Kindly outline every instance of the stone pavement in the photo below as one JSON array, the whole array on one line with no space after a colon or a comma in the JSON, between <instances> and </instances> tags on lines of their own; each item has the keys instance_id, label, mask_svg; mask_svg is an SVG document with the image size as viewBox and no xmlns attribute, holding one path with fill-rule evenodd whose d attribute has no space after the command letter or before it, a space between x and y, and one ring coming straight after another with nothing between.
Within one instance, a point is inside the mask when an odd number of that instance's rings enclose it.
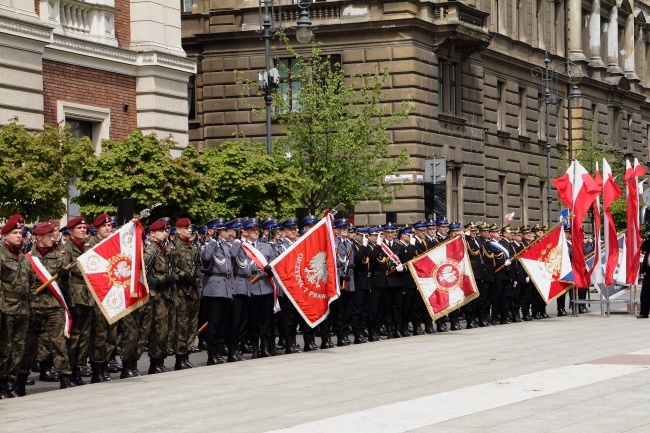
<instances>
[{"instance_id":1,"label":"stone pavement","mask_svg":"<svg viewBox=\"0 0 650 433\"><path fill-rule=\"evenodd\" d=\"M326 350L193 369L50 392L33 393L27 397L0 402L0 431L15 432L136 432L152 430L182 432L263 432L279 430L289 432L526 432L650 432L650 393L646 389L650 384L650 320L640 320L622 313L606 318L595 311L585 315L399 339Z\"/></svg>"}]
</instances>

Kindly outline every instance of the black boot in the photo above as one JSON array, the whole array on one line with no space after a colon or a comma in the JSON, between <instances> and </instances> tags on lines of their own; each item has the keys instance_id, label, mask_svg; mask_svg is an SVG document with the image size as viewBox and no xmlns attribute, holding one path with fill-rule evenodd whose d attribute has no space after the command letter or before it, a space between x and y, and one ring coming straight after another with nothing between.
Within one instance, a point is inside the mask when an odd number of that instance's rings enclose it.
<instances>
[{"instance_id":1,"label":"black boot","mask_svg":"<svg viewBox=\"0 0 650 433\"><path fill-rule=\"evenodd\" d=\"M466 329L473 329L478 327L478 322L475 316L468 314L466 314Z\"/></svg>"},{"instance_id":2,"label":"black boot","mask_svg":"<svg viewBox=\"0 0 650 433\"><path fill-rule=\"evenodd\" d=\"M91 362L92 377L91 378L91 384L98 383L104 382L103 378L102 373L101 363L95 362Z\"/></svg>"},{"instance_id":3,"label":"black boot","mask_svg":"<svg viewBox=\"0 0 650 433\"><path fill-rule=\"evenodd\" d=\"M363 334L360 330L355 330L354 333L354 340L353 344L363 344L368 342L368 340Z\"/></svg>"},{"instance_id":4,"label":"black boot","mask_svg":"<svg viewBox=\"0 0 650 433\"><path fill-rule=\"evenodd\" d=\"M183 370L188 368L184 365L184 356L182 355L176 355L176 362L174 368L174 370Z\"/></svg>"},{"instance_id":5,"label":"black boot","mask_svg":"<svg viewBox=\"0 0 650 433\"><path fill-rule=\"evenodd\" d=\"M26 391L25 388L28 376L28 374L24 373L20 373L22 374L18 374L12 388L12 392L18 397L22 397L26 395Z\"/></svg>"},{"instance_id":6,"label":"black boot","mask_svg":"<svg viewBox=\"0 0 650 433\"><path fill-rule=\"evenodd\" d=\"M269 344L268 340L264 339L261 339L260 347L259 352L259 356L260 358L269 357L272 355L269 351Z\"/></svg>"},{"instance_id":7,"label":"black boot","mask_svg":"<svg viewBox=\"0 0 650 433\"><path fill-rule=\"evenodd\" d=\"M60 383L60 389L64 389L71 388L75 387L75 386L71 380L71 375L65 374L61 374L59 375Z\"/></svg>"},{"instance_id":8,"label":"black boot","mask_svg":"<svg viewBox=\"0 0 650 433\"><path fill-rule=\"evenodd\" d=\"M401 325L398 323L396 323L392 325L392 331L391 331L393 339L394 338L401 338L402 336L401 332L400 331Z\"/></svg>"},{"instance_id":9,"label":"black boot","mask_svg":"<svg viewBox=\"0 0 650 433\"><path fill-rule=\"evenodd\" d=\"M334 347L334 345L331 340L331 336L330 332L322 332L321 337L321 344L320 349L329 349Z\"/></svg>"},{"instance_id":10,"label":"black boot","mask_svg":"<svg viewBox=\"0 0 650 433\"><path fill-rule=\"evenodd\" d=\"M7 377L5 385L6 392L9 397L9 398L13 398L20 397L20 395L15 391L14 386L15 388L15 383L13 379Z\"/></svg>"},{"instance_id":11,"label":"black boot","mask_svg":"<svg viewBox=\"0 0 650 433\"><path fill-rule=\"evenodd\" d=\"M425 333L428 334L432 334L437 332L435 328L434 327L432 322L425 322Z\"/></svg>"},{"instance_id":12,"label":"black boot","mask_svg":"<svg viewBox=\"0 0 650 433\"><path fill-rule=\"evenodd\" d=\"M319 350L319 349L315 342L315 336L312 332L308 334L304 334L304 347L303 351L306 352L315 351Z\"/></svg>"},{"instance_id":13,"label":"black boot","mask_svg":"<svg viewBox=\"0 0 650 433\"><path fill-rule=\"evenodd\" d=\"M151 358L150 361L150 367L148 371L148 374L156 374L163 373L167 370L164 367L163 362L164 362L163 358Z\"/></svg>"},{"instance_id":14,"label":"black boot","mask_svg":"<svg viewBox=\"0 0 650 433\"><path fill-rule=\"evenodd\" d=\"M7 382L6 378L0 378L0 399L6 399L10 398L9 394L7 392Z\"/></svg>"},{"instance_id":15,"label":"black boot","mask_svg":"<svg viewBox=\"0 0 650 433\"><path fill-rule=\"evenodd\" d=\"M368 341L371 342L381 341L380 335L378 330L376 330L378 329L374 327L370 329L369 334Z\"/></svg>"},{"instance_id":16,"label":"black boot","mask_svg":"<svg viewBox=\"0 0 650 433\"><path fill-rule=\"evenodd\" d=\"M408 323L402 323L400 331L402 337L409 337L412 335L410 331L409 333L409 328Z\"/></svg>"},{"instance_id":17,"label":"black boot","mask_svg":"<svg viewBox=\"0 0 650 433\"><path fill-rule=\"evenodd\" d=\"M425 333L423 329L422 330L422 325L420 322L414 321L413 324L413 334L414 336L418 336L425 335Z\"/></svg>"},{"instance_id":18,"label":"black boot","mask_svg":"<svg viewBox=\"0 0 650 433\"><path fill-rule=\"evenodd\" d=\"M449 329L446 324L444 318L441 318L436 321L436 329L438 333L444 332L448 332L450 330Z\"/></svg>"},{"instance_id":19,"label":"black boot","mask_svg":"<svg viewBox=\"0 0 650 433\"><path fill-rule=\"evenodd\" d=\"M207 350L208 356L207 365L209 366L218 364L217 363L216 351L215 347L211 347L209 346Z\"/></svg>"},{"instance_id":20,"label":"black boot","mask_svg":"<svg viewBox=\"0 0 650 433\"><path fill-rule=\"evenodd\" d=\"M137 377L142 375L138 368L137 364L138 362L137 360L133 360L130 364L130 370L134 377Z\"/></svg>"},{"instance_id":21,"label":"black boot","mask_svg":"<svg viewBox=\"0 0 650 433\"><path fill-rule=\"evenodd\" d=\"M252 343L252 358L250 359L256 359L260 357L260 344L259 339L255 339Z\"/></svg>"},{"instance_id":22,"label":"black boot","mask_svg":"<svg viewBox=\"0 0 650 433\"><path fill-rule=\"evenodd\" d=\"M86 384L83 380L83 379L81 375L81 370L79 366L73 366L72 369L72 379L75 386L81 386Z\"/></svg>"},{"instance_id":23,"label":"black boot","mask_svg":"<svg viewBox=\"0 0 650 433\"><path fill-rule=\"evenodd\" d=\"M108 364L107 371L109 373L117 373L121 371L122 367L118 361L117 361L115 356L113 356L111 360Z\"/></svg>"},{"instance_id":24,"label":"black boot","mask_svg":"<svg viewBox=\"0 0 650 433\"><path fill-rule=\"evenodd\" d=\"M52 370L50 369L50 365L48 361L44 361L40 363L40 370L39 379L40 381L49 382L56 382L59 380L58 375L52 374Z\"/></svg>"},{"instance_id":25,"label":"black boot","mask_svg":"<svg viewBox=\"0 0 650 433\"><path fill-rule=\"evenodd\" d=\"M109 366L109 362L103 362L105 363L101 363L101 373L103 381L106 382L113 381L113 379L110 375L108 370Z\"/></svg>"},{"instance_id":26,"label":"black boot","mask_svg":"<svg viewBox=\"0 0 650 433\"><path fill-rule=\"evenodd\" d=\"M460 323L460 319L457 317L454 317L450 318L451 327L450 328L451 331L458 331L462 329Z\"/></svg>"},{"instance_id":27,"label":"black boot","mask_svg":"<svg viewBox=\"0 0 650 433\"><path fill-rule=\"evenodd\" d=\"M187 369L188 368L195 368L195 366L190 362L189 357L189 353L187 353L184 355L184 359L183 362Z\"/></svg>"},{"instance_id":28,"label":"black boot","mask_svg":"<svg viewBox=\"0 0 650 433\"><path fill-rule=\"evenodd\" d=\"M124 379L128 378L135 377L132 372L131 367L131 361L123 360L122 361L122 370L120 375L120 379Z\"/></svg>"},{"instance_id":29,"label":"black boot","mask_svg":"<svg viewBox=\"0 0 650 433\"><path fill-rule=\"evenodd\" d=\"M296 336L290 336L288 337L287 337L285 346L286 346L285 350L285 354L289 354L300 353L300 346L296 344Z\"/></svg>"},{"instance_id":30,"label":"black boot","mask_svg":"<svg viewBox=\"0 0 650 433\"><path fill-rule=\"evenodd\" d=\"M238 361L236 355L236 344L228 344L228 354L227 361L228 363L232 362L236 362Z\"/></svg>"}]
</instances>

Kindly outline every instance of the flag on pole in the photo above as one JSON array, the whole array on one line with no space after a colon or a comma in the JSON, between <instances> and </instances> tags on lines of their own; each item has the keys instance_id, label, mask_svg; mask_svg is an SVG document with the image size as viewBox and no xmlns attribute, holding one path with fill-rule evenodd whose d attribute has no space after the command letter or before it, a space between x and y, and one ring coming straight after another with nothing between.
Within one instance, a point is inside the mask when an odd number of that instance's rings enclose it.
<instances>
[{"instance_id":1,"label":"flag on pole","mask_svg":"<svg viewBox=\"0 0 650 433\"><path fill-rule=\"evenodd\" d=\"M511 212L505 215L505 220L508 222L510 222L514 220L515 216L515 212Z\"/></svg>"},{"instance_id":2,"label":"flag on pole","mask_svg":"<svg viewBox=\"0 0 650 433\"><path fill-rule=\"evenodd\" d=\"M435 320L459 308L479 296L479 294L470 264L464 237L458 236L436 247L424 254L408 262L407 264L431 317Z\"/></svg>"},{"instance_id":3,"label":"flag on pole","mask_svg":"<svg viewBox=\"0 0 650 433\"><path fill-rule=\"evenodd\" d=\"M313 328L323 321L329 313L329 305L340 296L339 280L336 266L335 239L330 217L326 216L296 242L270 263L274 274L285 293L307 323Z\"/></svg>"},{"instance_id":4,"label":"flag on pole","mask_svg":"<svg viewBox=\"0 0 650 433\"><path fill-rule=\"evenodd\" d=\"M584 245L584 232L582 228L582 224L590 207L596 198L600 193L601 188L578 161L574 160L565 174L559 178L552 180L557 189L559 197L574 215L571 221L571 232L573 245ZM589 286L589 280L587 276L586 262L583 248L572 248L572 265L576 286L585 288Z\"/></svg>"},{"instance_id":5,"label":"flag on pole","mask_svg":"<svg viewBox=\"0 0 650 433\"><path fill-rule=\"evenodd\" d=\"M639 198L639 184L638 177L645 174L645 170L639 163L635 157L633 167L627 159L626 162L625 182L626 186L626 202L627 206L626 219L627 223L626 232L626 263L627 267L626 272L626 280L627 284L637 284L639 267L641 238L640 231Z\"/></svg>"},{"instance_id":6,"label":"flag on pole","mask_svg":"<svg viewBox=\"0 0 650 433\"><path fill-rule=\"evenodd\" d=\"M589 280L592 284L597 285L604 282L604 277L603 272L604 270L601 253L601 240L600 233L601 225L600 202L600 196L599 194L593 204L594 228L594 258L592 266L587 266L589 270L587 274ZM595 182L598 184L602 192L603 181L598 167L598 163L596 163L596 171L594 177Z\"/></svg>"},{"instance_id":7,"label":"flag on pole","mask_svg":"<svg viewBox=\"0 0 650 433\"><path fill-rule=\"evenodd\" d=\"M608 286L612 285L614 281L614 271L617 265L619 257L619 243L617 240L617 233L615 223L612 216L611 207L612 203L621 195L621 191L614 179L611 168L606 160L603 158L603 205L604 227L605 263L605 285Z\"/></svg>"},{"instance_id":8,"label":"flag on pole","mask_svg":"<svg viewBox=\"0 0 650 433\"><path fill-rule=\"evenodd\" d=\"M562 226L558 225L555 229L548 232L533 245L519 256L519 260L542 297L547 304L565 292L573 285L572 276L572 269L566 240Z\"/></svg>"},{"instance_id":9,"label":"flag on pole","mask_svg":"<svg viewBox=\"0 0 650 433\"><path fill-rule=\"evenodd\" d=\"M110 325L147 302L149 295L149 289L146 281L143 257L143 243L142 238L143 228L139 220L135 219L125 225L78 258L77 264L82 273L91 293Z\"/></svg>"},{"instance_id":10,"label":"flag on pole","mask_svg":"<svg viewBox=\"0 0 650 433\"><path fill-rule=\"evenodd\" d=\"M244 251L249 259L250 259L257 265L258 269L262 270L269 264L265 256L256 248L251 244L247 242L242 242L241 246ZM274 312L280 311L280 307L278 299L279 295L278 290L273 279L269 277L269 281L273 289L274 295Z\"/></svg>"},{"instance_id":11,"label":"flag on pole","mask_svg":"<svg viewBox=\"0 0 650 433\"><path fill-rule=\"evenodd\" d=\"M63 307L65 311L64 335L68 338L70 337L70 333L72 326L72 317L64 297L57 282L55 280L47 286L53 295ZM39 258L35 257L29 252L25 254L28 259L33 270L42 282L44 283L50 280L52 276L47 270Z\"/></svg>"}]
</instances>

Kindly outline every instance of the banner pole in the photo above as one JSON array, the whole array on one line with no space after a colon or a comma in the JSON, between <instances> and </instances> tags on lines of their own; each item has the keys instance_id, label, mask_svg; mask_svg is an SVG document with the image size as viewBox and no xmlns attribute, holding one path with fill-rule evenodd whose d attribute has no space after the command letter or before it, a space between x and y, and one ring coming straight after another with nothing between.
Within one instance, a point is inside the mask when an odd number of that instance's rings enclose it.
<instances>
[{"instance_id":1,"label":"banner pole","mask_svg":"<svg viewBox=\"0 0 650 433\"><path fill-rule=\"evenodd\" d=\"M36 294L38 294L47 288L51 283L55 281L59 278L59 274L54 274L51 278L36 289ZM76 260L68 265L64 268L67 272L68 271L78 262Z\"/></svg>"}]
</instances>

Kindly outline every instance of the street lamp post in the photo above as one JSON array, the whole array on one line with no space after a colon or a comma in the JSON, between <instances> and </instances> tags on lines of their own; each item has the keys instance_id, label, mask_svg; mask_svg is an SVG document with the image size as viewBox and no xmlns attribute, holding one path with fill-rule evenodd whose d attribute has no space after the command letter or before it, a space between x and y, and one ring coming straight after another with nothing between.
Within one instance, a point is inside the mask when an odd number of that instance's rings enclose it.
<instances>
[{"instance_id":1,"label":"street lamp post","mask_svg":"<svg viewBox=\"0 0 650 433\"><path fill-rule=\"evenodd\" d=\"M556 111L560 103L558 80L559 80L558 68L565 67L565 74L568 78L571 85L571 89L568 98L580 98L581 94L577 86L582 81L582 72L576 64L570 61L561 62L552 69L550 67L550 61L548 52L545 52L544 68L538 66L531 70L532 76L535 77L540 76L543 88L543 96L545 105L546 165L547 189L547 226L551 226L552 217L551 206L552 202L551 189L551 149L549 115L551 104L556 105ZM572 74L572 68L578 71L577 75ZM554 95L552 91L553 80L555 84L554 89ZM572 124L567 126L571 128Z\"/></svg>"},{"instance_id":2,"label":"street lamp post","mask_svg":"<svg viewBox=\"0 0 650 433\"><path fill-rule=\"evenodd\" d=\"M259 86L264 92L264 98L266 109L266 128L267 154L272 155L272 133L271 128L272 122L272 115L271 108L273 92L279 87L279 75L277 69L271 67L271 49L270 40L283 30L282 25L282 16L281 5L277 5L277 13L279 25L276 27L273 18L276 7L273 0L259 0L259 7L260 29L258 32L265 43L265 70L263 75L260 74ZM310 41L312 36L311 23L309 18L308 9L314 0L298 0L298 6L301 10L299 18L296 24L296 37L299 43L306 43Z\"/></svg>"}]
</instances>

